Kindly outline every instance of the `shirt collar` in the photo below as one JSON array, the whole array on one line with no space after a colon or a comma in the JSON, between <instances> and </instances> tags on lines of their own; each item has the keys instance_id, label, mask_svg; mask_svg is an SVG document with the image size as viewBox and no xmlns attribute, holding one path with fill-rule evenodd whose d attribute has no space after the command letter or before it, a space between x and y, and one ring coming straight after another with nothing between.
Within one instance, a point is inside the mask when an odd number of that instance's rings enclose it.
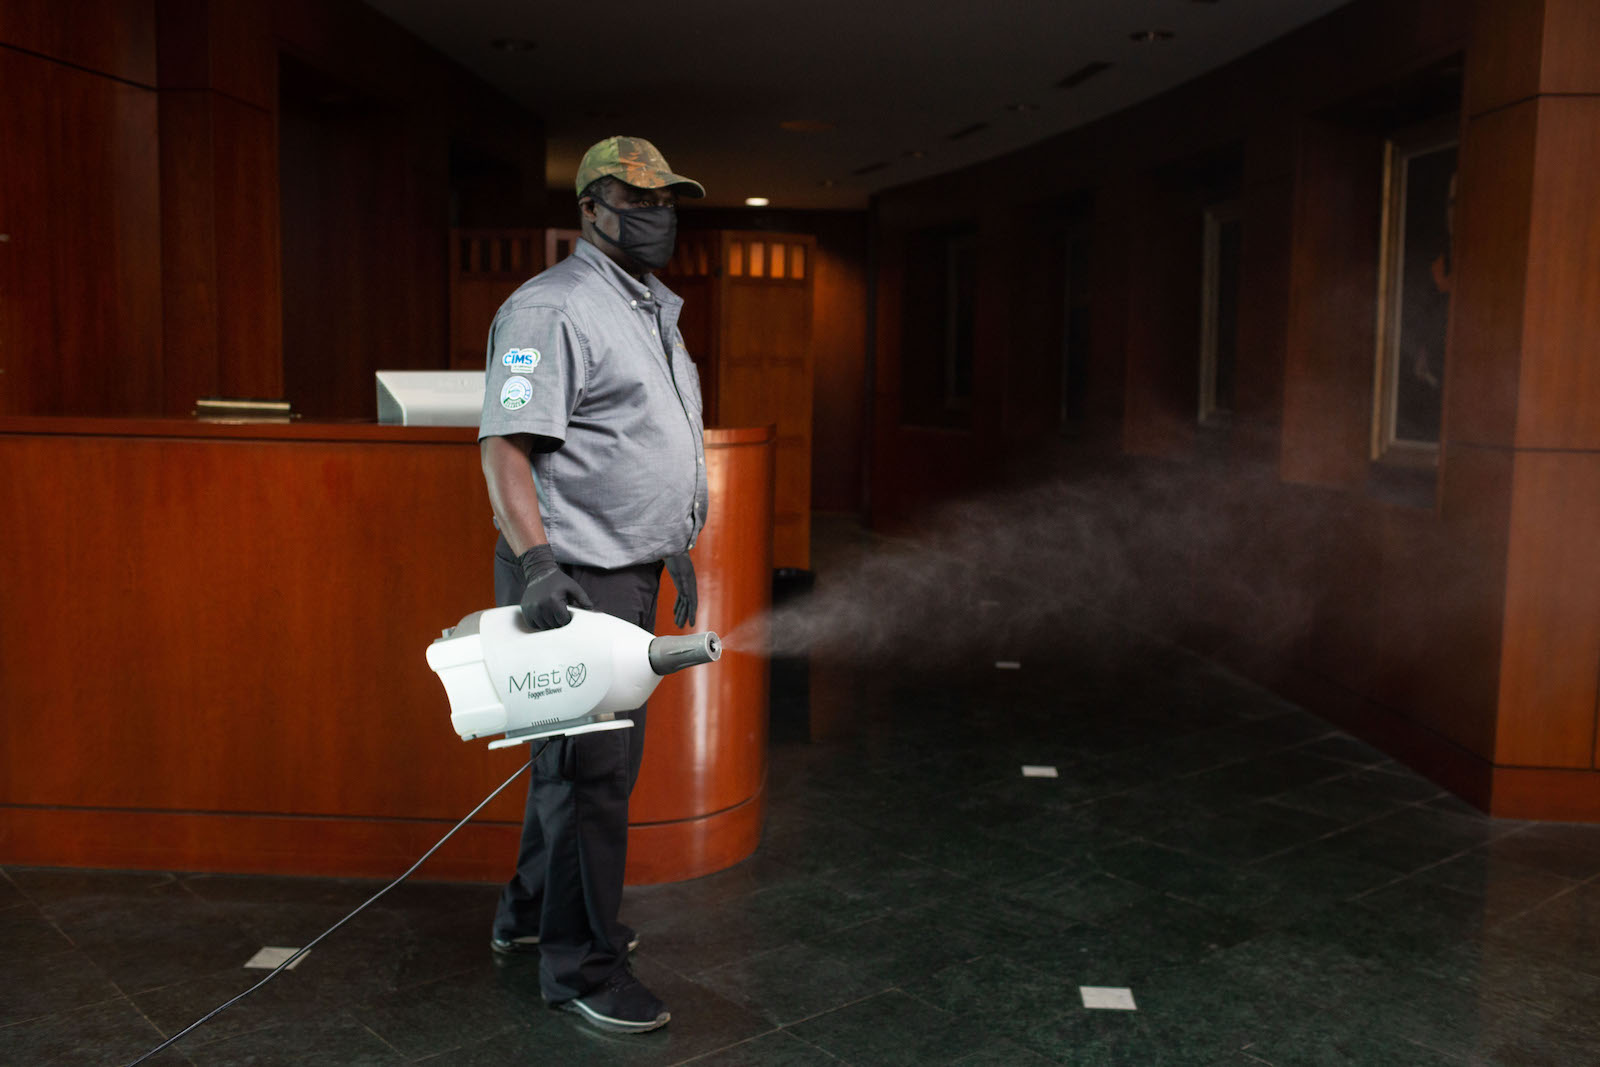
<instances>
[{"instance_id":1,"label":"shirt collar","mask_svg":"<svg viewBox=\"0 0 1600 1067\"><path fill-rule=\"evenodd\" d=\"M575 241L573 255L577 256L594 268L628 300L636 303L654 300L665 306L675 306L682 303L681 299L652 274L646 274L642 282L631 276L595 245L580 237Z\"/></svg>"}]
</instances>

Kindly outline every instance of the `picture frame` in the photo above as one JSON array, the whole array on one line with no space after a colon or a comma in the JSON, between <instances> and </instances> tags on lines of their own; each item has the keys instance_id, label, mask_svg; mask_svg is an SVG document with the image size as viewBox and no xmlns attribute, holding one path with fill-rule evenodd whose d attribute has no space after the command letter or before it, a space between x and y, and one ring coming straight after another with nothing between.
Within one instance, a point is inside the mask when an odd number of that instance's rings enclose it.
<instances>
[{"instance_id":1,"label":"picture frame","mask_svg":"<svg viewBox=\"0 0 1600 1067\"><path fill-rule=\"evenodd\" d=\"M1239 201L1229 200L1208 205L1203 212L1203 241L1200 346L1197 418L1202 425L1212 426L1225 424L1232 417L1236 382L1237 331L1242 253L1242 213Z\"/></svg>"},{"instance_id":2,"label":"picture frame","mask_svg":"<svg viewBox=\"0 0 1600 1067\"><path fill-rule=\"evenodd\" d=\"M1436 466L1442 425L1442 402L1453 270L1453 220L1459 145L1459 119L1454 117L1396 132L1385 145L1371 459L1411 466Z\"/></svg>"}]
</instances>

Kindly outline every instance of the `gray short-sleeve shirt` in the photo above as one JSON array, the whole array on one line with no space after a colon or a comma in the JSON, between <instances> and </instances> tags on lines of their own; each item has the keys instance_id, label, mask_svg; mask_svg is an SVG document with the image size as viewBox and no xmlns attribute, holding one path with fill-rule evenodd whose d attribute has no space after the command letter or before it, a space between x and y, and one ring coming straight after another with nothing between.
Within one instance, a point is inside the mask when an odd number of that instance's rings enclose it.
<instances>
[{"instance_id":1,"label":"gray short-sleeve shirt","mask_svg":"<svg viewBox=\"0 0 1600 1067\"><path fill-rule=\"evenodd\" d=\"M699 378L676 324L683 301L652 275L636 281L590 243L579 239L573 255L520 286L498 311L489 332L486 385L479 438L529 433L561 442L555 450L533 455L533 469L547 534L558 561L612 569L657 560L691 548L705 522L708 504Z\"/></svg>"}]
</instances>

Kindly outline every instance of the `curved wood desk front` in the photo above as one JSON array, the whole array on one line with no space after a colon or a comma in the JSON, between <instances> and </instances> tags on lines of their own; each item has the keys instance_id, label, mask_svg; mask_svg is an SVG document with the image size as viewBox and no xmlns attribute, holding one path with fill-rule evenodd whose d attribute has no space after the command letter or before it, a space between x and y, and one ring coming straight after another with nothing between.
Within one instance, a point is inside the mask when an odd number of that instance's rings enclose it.
<instances>
[{"instance_id":1,"label":"curved wood desk front","mask_svg":"<svg viewBox=\"0 0 1600 1067\"><path fill-rule=\"evenodd\" d=\"M528 757L523 748L493 752L453 736L442 690L422 654L439 629L492 602L489 512L472 431L349 424L229 425L185 421L0 417L0 776L0 863L387 877L401 871ZM764 801L767 682L765 657L730 651L719 664L666 678L652 699L647 755L632 810L629 881L666 881L703 875L743 859L757 844ZM707 462L714 506L694 555L702 600L698 628L728 633L765 615L770 587L773 433L763 429L707 431ZM502 880L513 865L526 788L518 782L454 838L420 871L421 877ZM673 587L664 578L661 619L670 633Z\"/></svg>"}]
</instances>

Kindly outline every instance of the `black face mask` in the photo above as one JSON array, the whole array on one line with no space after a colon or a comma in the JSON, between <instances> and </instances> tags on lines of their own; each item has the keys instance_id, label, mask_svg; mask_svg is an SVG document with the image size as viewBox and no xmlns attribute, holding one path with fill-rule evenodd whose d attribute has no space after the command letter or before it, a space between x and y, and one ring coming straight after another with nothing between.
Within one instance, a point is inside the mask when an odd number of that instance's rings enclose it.
<instances>
[{"instance_id":1,"label":"black face mask","mask_svg":"<svg viewBox=\"0 0 1600 1067\"><path fill-rule=\"evenodd\" d=\"M632 208L618 208L604 202L596 201L617 216L619 223L619 234L615 239L603 232L597 224L595 230L600 236L639 263L653 271L663 269L672 257L675 246L677 223L675 208L670 205L651 206Z\"/></svg>"}]
</instances>

